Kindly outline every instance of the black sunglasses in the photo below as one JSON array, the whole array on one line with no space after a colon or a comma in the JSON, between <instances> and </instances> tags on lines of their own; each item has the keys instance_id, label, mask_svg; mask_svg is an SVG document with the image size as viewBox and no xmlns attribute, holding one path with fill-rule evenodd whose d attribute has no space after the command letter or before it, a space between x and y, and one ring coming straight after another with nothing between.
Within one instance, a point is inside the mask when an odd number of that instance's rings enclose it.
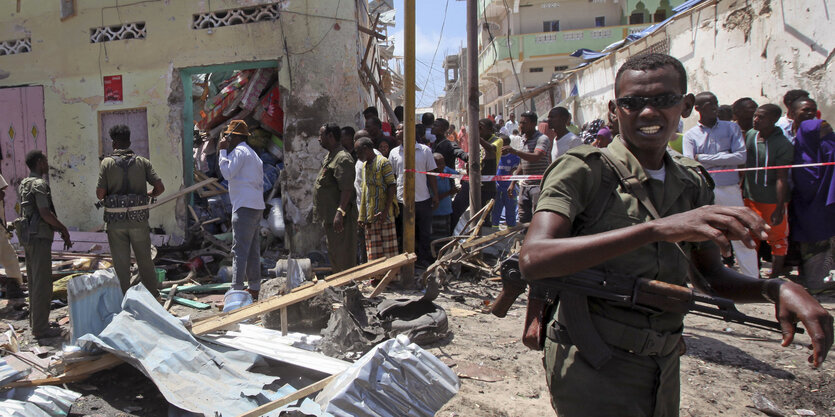
<instances>
[{"instance_id":1,"label":"black sunglasses","mask_svg":"<svg viewBox=\"0 0 835 417\"><path fill-rule=\"evenodd\" d=\"M675 94L669 93L651 97L635 96L630 96L618 98L616 100L616 105L630 111L636 111L642 109L646 106L649 105L657 109L666 109L674 106L681 102L684 96L681 94Z\"/></svg>"}]
</instances>

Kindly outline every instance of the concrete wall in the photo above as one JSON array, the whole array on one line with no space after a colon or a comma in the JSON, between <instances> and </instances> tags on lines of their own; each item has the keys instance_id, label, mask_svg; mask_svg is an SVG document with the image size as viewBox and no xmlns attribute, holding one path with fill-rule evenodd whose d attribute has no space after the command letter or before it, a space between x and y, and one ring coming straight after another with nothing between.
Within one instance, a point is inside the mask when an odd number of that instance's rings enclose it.
<instances>
[{"instance_id":1,"label":"concrete wall","mask_svg":"<svg viewBox=\"0 0 835 417\"><path fill-rule=\"evenodd\" d=\"M835 72L832 67L835 54L835 37L831 36L835 0L799 0L795 1L757 0L746 1L722 0L717 2L709 2L678 18L651 36L594 63L584 71L577 72L559 86L566 94L576 82L580 95L573 102L573 113L580 123L606 115L608 101L613 98L614 76L618 68L629 56L642 53L651 47L663 49L666 41L670 54L680 59L688 71L689 92L713 91L721 104L729 104L741 97L751 97L761 104L771 102L782 106L782 96L787 90L801 88L809 91L817 101L824 118L835 118L835 99L831 93L835 88ZM699 115L695 113L685 121L685 128L695 125Z\"/></svg>"},{"instance_id":2,"label":"concrete wall","mask_svg":"<svg viewBox=\"0 0 835 417\"><path fill-rule=\"evenodd\" d=\"M49 163L56 168L50 179L57 209L66 225L92 231L102 225L101 213L92 209L99 162L98 112L143 107L147 109L150 159L169 191L176 191L183 183L183 93L178 70L183 68L270 60L283 61L279 79L284 91L287 136L285 140L287 173L294 181L285 183L285 193L297 211L290 210L290 221L308 222L312 201L310 190L323 153L315 139L320 124L327 121L356 124L362 98L368 95L362 91L357 72L359 36L356 27L358 1L342 1L338 13L336 3L326 0L288 1L281 3L284 10L279 21L252 23L211 29L191 30L192 15L199 13L259 5L275 2L266 0L184 0L134 3L117 7L111 0L85 0L76 3L77 14L61 22L58 2L23 2L19 14L15 9L15 2L2 2L0 8L0 41L32 36L32 52L0 57L0 68L11 73L9 77L0 81L0 87L43 84ZM90 43L90 28L140 21L146 22L147 39ZM150 224L176 235L183 234L182 210L178 224L174 203L152 210ZM123 74L124 102L117 104L104 104L102 76ZM319 233L310 236L313 241L320 237Z\"/></svg>"},{"instance_id":3,"label":"concrete wall","mask_svg":"<svg viewBox=\"0 0 835 417\"><path fill-rule=\"evenodd\" d=\"M520 25L515 28L514 34L534 33L543 32L543 21L560 20L560 30L568 30L595 27L595 17L604 15L606 26L619 25L621 21L622 11L621 5L612 2L598 3L593 3L586 0L571 0L567 1L541 1L521 2L519 9L519 19ZM529 3L531 6L522 6Z\"/></svg>"}]
</instances>

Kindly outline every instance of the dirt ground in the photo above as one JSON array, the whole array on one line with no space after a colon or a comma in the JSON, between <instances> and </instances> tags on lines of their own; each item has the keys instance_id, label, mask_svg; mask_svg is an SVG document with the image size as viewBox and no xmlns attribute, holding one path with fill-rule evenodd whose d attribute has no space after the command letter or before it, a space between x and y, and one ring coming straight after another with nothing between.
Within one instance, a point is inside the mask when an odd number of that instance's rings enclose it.
<instances>
[{"instance_id":1,"label":"dirt ground","mask_svg":"<svg viewBox=\"0 0 835 417\"><path fill-rule=\"evenodd\" d=\"M807 365L809 337L798 336L795 343L785 349L780 346L778 334L690 315L686 321L685 338L688 352L682 358L681 416L759 416L766 415L754 408L753 395L763 395L788 415L798 415L794 409L812 410L817 416L835 416L835 363L827 361L821 369L815 370ZM485 312L485 303L497 295L500 288L499 282L464 280L453 281L436 301L448 312L451 334L446 339L427 348L461 376L461 391L436 415L441 416L553 416L541 361L541 352L529 351L520 341L524 312L524 296L520 297L506 318L500 319ZM168 404L151 381L128 364L98 373L84 381L67 386L83 395L71 409L71 416L166 416ZM19 329L27 327L26 319L11 305L0 305L0 318ZM767 318L773 317L773 307L766 305L744 305L739 309L749 315ZM171 310L177 315L204 315L186 307L176 306ZM824 306L835 315L835 297L821 297ZM67 315L66 306L52 310L51 318L56 321ZM50 343L53 348L60 349L61 339ZM391 292L386 295L396 297L411 293ZM31 342L26 331L23 349ZM0 324L0 331L6 330L7 324Z\"/></svg>"}]
</instances>

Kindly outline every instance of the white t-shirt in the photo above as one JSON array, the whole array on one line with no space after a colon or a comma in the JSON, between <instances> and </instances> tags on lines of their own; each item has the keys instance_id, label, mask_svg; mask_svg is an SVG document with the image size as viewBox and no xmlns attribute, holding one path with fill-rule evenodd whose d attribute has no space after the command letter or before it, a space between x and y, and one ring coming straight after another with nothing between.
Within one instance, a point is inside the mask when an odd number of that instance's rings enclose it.
<instances>
[{"instance_id":1,"label":"white t-shirt","mask_svg":"<svg viewBox=\"0 0 835 417\"><path fill-rule=\"evenodd\" d=\"M389 159L394 173L397 179L397 199L400 203L404 203L404 193L405 161L404 156L405 150L402 146L398 146L390 151ZM433 154L430 148L422 144L415 143L415 170L421 172L430 172L437 168L434 159ZM427 200L431 197L428 187L426 174L415 173L415 202L421 202Z\"/></svg>"},{"instance_id":2,"label":"white t-shirt","mask_svg":"<svg viewBox=\"0 0 835 417\"><path fill-rule=\"evenodd\" d=\"M560 156L564 154L569 150L575 147L582 145L583 143L582 139L570 131L563 136L554 140L554 143L551 150L551 160L554 161Z\"/></svg>"}]
</instances>

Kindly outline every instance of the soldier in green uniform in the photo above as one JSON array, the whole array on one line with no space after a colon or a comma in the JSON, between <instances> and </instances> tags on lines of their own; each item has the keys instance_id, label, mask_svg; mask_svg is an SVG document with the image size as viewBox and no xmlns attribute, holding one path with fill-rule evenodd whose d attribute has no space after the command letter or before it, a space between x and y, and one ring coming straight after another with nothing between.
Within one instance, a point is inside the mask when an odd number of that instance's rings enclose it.
<instances>
[{"instance_id":1,"label":"soldier in green uniform","mask_svg":"<svg viewBox=\"0 0 835 417\"><path fill-rule=\"evenodd\" d=\"M358 211L355 202L354 182L355 178L355 168L353 159L349 153L344 150L340 143L341 132L338 126L334 124L325 124L319 130L319 141L321 146L328 151L314 186L314 210L317 217L322 223L326 233L329 257L334 273L348 269L356 265L357 231Z\"/></svg>"},{"instance_id":2,"label":"soldier in green uniform","mask_svg":"<svg viewBox=\"0 0 835 417\"><path fill-rule=\"evenodd\" d=\"M151 198L164 193L164 186L148 159L136 155L130 148L130 129L124 125L115 125L109 131L114 151L101 162L96 192L96 196L105 206L104 220L115 271L119 279L123 292L127 291L130 285L131 248L135 256L141 281L154 296L158 296L158 285L151 253L150 231L148 221L148 208L140 208L149 204ZM127 211L109 211L109 209L134 208ZM147 184L152 184L153 190L147 191Z\"/></svg>"},{"instance_id":3,"label":"soldier in green uniform","mask_svg":"<svg viewBox=\"0 0 835 417\"><path fill-rule=\"evenodd\" d=\"M26 269L29 284L30 308L29 318L32 334L37 339L61 336L61 331L57 328L50 328L48 322L52 289L51 248L55 231L59 232L66 250L72 246L68 230L58 219L54 208L49 185L42 177L50 171L47 158L40 150L32 150L26 156L25 162L31 174L20 182L18 193L22 222L16 222L18 239L24 245Z\"/></svg>"},{"instance_id":4,"label":"soldier in green uniform","mask_svg":"<svg viewBox=\"0 0 835 417\"><path fill-rule=\"evenodd\" d=\"M521 251L520 266L527 280L567 276L585 269L633 275L680 285L685 283L690 264L684 255L690 256L695 267L693 283L703 282L714 294L740 302L773 302L783 333L783 346L792 342L798 320L802 321L811 339L814 351L808 360L816 367L822 364L833 341L833 318L798 284L777 279L765 280L748 277L723 267L720 254L730 252L730 240L741 240L751 249L756 245L751 236L765 238L768 226L748 208L714 206L710 179L693 160L671 157L665 150L681 118L690 115L695 99L686 92L686 74L681 62L667 55L652 54L630 58L619 70L615 80L615 100L609 103L610 113L618 119L621 135L610 144L607 162L599 149L583 145L568 152L550 167L543 180L541 197ZM571 294L561 294L558 304L549 310L544 362L553 405L559 416L677 416L679 412L679 355L683 352L682 335L683 315L634 309L592 297L568 304ZM643 187L648 197L617 183L606 191L603 178L629 178ZM588 347L591 339L573 334L594 335L609 354ZM590 322L580 327L575 317L591 317ZM626 175L612 173L619 163ZM650 206L656 207L659 219L652 216ZM601 393L590 400L590 391ZM682 252L674 245L682 241Z\"/></svg>"}]
</instances>

